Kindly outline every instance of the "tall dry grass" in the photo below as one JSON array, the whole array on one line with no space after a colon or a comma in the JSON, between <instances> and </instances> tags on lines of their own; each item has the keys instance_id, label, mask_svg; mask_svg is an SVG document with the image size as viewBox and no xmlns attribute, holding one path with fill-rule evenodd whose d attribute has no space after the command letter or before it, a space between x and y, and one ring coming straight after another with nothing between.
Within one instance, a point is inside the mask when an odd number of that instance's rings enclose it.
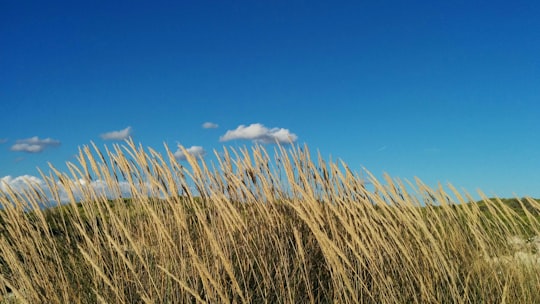
<instances>
[{"instance_id":1,"label":"tall dry grass","mask_svg":"<svg viewBox=\"0 0 540 304\"><path fill-rule=\"evenodd\" d=\"M451 187L448 193L441 188L431 189L421 183L406 185L386 177L384 184L371 176L364 180L352 173L345 165L312 158L307 147L277 148L272 156L260 145L251 149L226 149L218 155L219 162L213 165L189 156L187 166L179 163L168 149L165 155L129 142L112 150L86 146L80 149L77 164L68 164L69 172L60 172L51 166L51 174L43 175L48 187L34 186L25 191L0 191L0 286L1 302L28 303L375 303L540 303L540 268L532 243L514 241L539 234L538 203L530 199L521 200L523 211L520 215L499 200L489 200L481 207ZM60 201L67 195L68 203L56 207L40 208L45 201ZM106 183L108 191L98 191L91 180ZM129 185L131 199L122 199L122 185Z\"/></svg>"}]
</instances>

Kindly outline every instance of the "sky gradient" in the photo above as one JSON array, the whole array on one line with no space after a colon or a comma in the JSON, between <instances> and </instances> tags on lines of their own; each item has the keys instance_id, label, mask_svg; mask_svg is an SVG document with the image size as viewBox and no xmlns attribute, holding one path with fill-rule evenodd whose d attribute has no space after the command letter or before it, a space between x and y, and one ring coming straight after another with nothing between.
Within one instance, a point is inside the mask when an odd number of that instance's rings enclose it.
<instances>
[{"instance_id":1,"label":"sky gradient","mask_svg":"<svg viewBox=\"0 0 540 304\"><path fill-rule=\"evenodd\" d=\"M211 160L213 149L259 143L271 146L273 141L293 140L334 159L343 159L355 172L367 167L376 177L386 172L395 177L411 180L417 176L429 185L449 182L472 193L481 188L487 195L540 197L540 5L538 1L373 1L363 3L356 1L154 1L93 1L89 3L62 1L1 1L0 11L0 179L13 181L19 176L39 176L36 167L47 169L47 161L62 169L65 161L73 161L78 147L93 141L100 146L119 142L128 135L136 141L163 151L163 142L175 150L178 143Z\"/></svg>"}]
</instances>

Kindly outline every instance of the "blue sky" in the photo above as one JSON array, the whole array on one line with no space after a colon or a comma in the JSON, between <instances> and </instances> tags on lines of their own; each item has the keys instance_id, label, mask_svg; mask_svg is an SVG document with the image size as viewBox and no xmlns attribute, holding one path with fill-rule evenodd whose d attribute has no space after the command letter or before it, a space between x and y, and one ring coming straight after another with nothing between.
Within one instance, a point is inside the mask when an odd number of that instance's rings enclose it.
<instances>
[{"instance_id":1,"label":"blue sky","mask_svg":"<svg viewBox=\"0 0 540 304\"><path fill-rule=\"evenodd\" d=\"M254 140L265 141L290 137L323 155L343 159L355 172L365 167L378 177L384 172L403 179L419 177L430 185L450 182L473 193L478 187L490 195L540 197L540 10L539 1L350 1L63 1L1 1L0 13L0 178L39 174L35 167L46 168L48 161L61 169L66 161L72 161L78 147L94 141L99 145L118 143L105 133L120 131L113 138L128 134L137 142L160 149L165 141L174 150L178 142L197 151L205 150L207 159L212 160L211 151L226 146L250 145ZM216 123L218 128L202 128L204 122Z\"/></svg>"}]
</instances>

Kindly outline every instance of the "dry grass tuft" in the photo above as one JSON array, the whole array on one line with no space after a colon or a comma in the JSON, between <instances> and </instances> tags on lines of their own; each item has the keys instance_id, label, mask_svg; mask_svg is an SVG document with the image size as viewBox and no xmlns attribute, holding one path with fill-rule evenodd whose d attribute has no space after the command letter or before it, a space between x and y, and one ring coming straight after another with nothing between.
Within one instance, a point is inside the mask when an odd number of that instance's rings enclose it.
<instances>
[{"instance_id":1,"label":"dry grass tuft","mask_svg":"<svg viewBox=\"0 0 540 304\"><path fill-rule=\"evenodd\" d=\"M129 141L124 145L102 150L94 146L80 148L77 164L68 164L69 172L60 172L52 167L49 175L43 174L48 190L35 185L22 192L0 191L0 295L0 303L332 303L540 303L540 279L538 246L540 203L531 199L518 200L520 205L517 209L498 199L485 199L483 203L473 203L449 185L450 191L429 188L419 181L409 186L387 177L384 184L371 176L366 180L360 179L343 164L324 161L320 156L314 162L307 147L276 150L272 158L263 147L225 151L218 155L219 163L213 166L188 156L188 167L178 163L168 148L165 156ZM62 199L68 197L68 203L45 209L39 207ZM121 198L127 184L130 199Z\"/></svg>"}]
</instances>

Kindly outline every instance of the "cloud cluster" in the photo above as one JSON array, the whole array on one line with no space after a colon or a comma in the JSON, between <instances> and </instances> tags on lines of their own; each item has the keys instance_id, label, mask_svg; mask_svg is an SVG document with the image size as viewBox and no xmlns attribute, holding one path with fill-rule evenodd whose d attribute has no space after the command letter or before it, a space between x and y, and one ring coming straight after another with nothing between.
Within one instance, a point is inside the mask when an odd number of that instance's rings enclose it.
<instances>
[{"instance_id":1,"label":"cloud cluster","mask_svg":"<svg viewBox=\"0 0 540 304\"><path fill-rule=\"evenodd\" d=\"M294 142L298 139L295 134L284 128L268 128L259 123L255 123L248 126L242 125L233 130L229 130L222 136L218 139L222 142L233 140L248 140L258 143L278 143L285 144ZM22 176L8 176L0 177L0 191L4 192L11 189L17 192L22 192L32 186L37 186L43 189L47 201L44 204L54 203L57 196L53 196L46 182L41 178L30 175L24 175ZM120 194L116 189L111 189L104 181L98 180L88 181L80 180L74 182L71 186L76 200L80 199L83 193L82 190L92 190L96 193L103 193L110 198L114 198L120 196L127 197L131 195L132 187L125 181L119 181ZM11 151L21 151L31 153L38 153L52 147L58 147L61 141L49 138L41 139L36 136L26 139L15 140L15 144L11 147ZM205 156L207 151L201 146L193 146L183 149L178 144L178 149L174 152L174 156L179 160L186 160L188 155L197 158ZM108 132L100 135L105 140L123 140L129 138L133 129L129 126L122 130ZM56 182L55 186L58 192L60 203L68 202L70 198L68 192L60 182ZM218 124L207 122L202 125L203 128L217 128ZM150 185L146 185L140 190L149 189ZM6 142L0 139L0 143Z\"/></svg>"},{"instance_id":2,"label":"cloud cluster","mask_svg":"<svg viewBox=\"0 0 540 304\"><path fill-rule=\"evenodd\" d=\"M46 148L56 147L60 145L60 141L49 138L44 139L40 139L36 136L26 139L16 140L15 144L9 149L12 151L32 153L38 153L43 152Z\"/></svg>"},{"instance_id":3,"label":"cloud cluster","mask_svg":"<svg viewBox=\"0 0 540 304\"><path fill-rule=\"evenodd\" d=\"M20 191L28 188L28 184L33 185L46 186L43 180L37 177L29 175L26 175L14 177L8 175L0 178L0 191L7 191L8 187L16 191Z\"/></svg>"},{"instance_id":4,"label":"cloud cluster","mask_svg":"<svg viewBox=\"0 0 540 304\"><path fill-rule=\"evenodd\" d=\"M275 143L286 144L294 142L297 140L297 135L291 133L288 129L280 128L274 128L268 129L263 125L259 123L255 123L248 126L242 125L233 130L228 130L224 135L219 138L221 142L240 139L241 140L250 140L257 143L265 143L263 144Z\"/></svg>"},{"instance_id":5,"label":"cloud cluster","mask_svg":"<svg viewBox=\"0 0 540 304\"><path fill-rule=\"evenodd\" d=\"M133 127L129 126L124 129L116 131L107 132L100 135L100 137L104 140L124 140L130 137L132 133L132 128Z\"/></svg>"},{"instance_id":6,"label":"cloud cluster","mask_svg":"<svg viewBox=\"0 0 540 304\"><path fill-rule=\"evenodd\" d=\"M186 149L186 152L190 155L196 158L203 157L206 153L206 151L200 146L193 146ZM183 152L180 145L178 145L178 149L174 154L175 157L180 160L186 160L187 158L186 154Z\"/></svg>"},{"instance_id":7,"label":"cloud cluster","mask_svg":"<svg viewBox=\"0 0 540 304\"><path fill-rule=\"evenodd\" d=\"M210 122L206 122L202 124L202 127L205 129L211 129L218 128L219 126L218 124Z\"/></svg>"},{"instance_id":8,"label":"cloud cluster","mask_svg":"<svg viewBox=\"0 0 540 304\"><path fill-rule=\"evenodd\" d=\"M40 204L45 205L55 202L55 196L53 196L46 182L41 178L29 175L16 176L18 177L8 176L0 177L0 191L6 192L8 188L12 190L16 193L22 193L26 190L30 189L34 187L38 187L42 189L47 201L41 201ZM70 187L76 200L80 200L83 197L81 189L89 189L98 195L103 194L110 199L118 198L119 196L128 197L131 195L132 188L127 181L120 181L118 186L120 193L110 188L104 180L96 180L89 182L81 179L75 181ZM59 199L61 203L69 202L70 198L66 189L59 181L57 181L55 187L57 187ZM145 183L146 190L150 191L150 185Z\"/></svg>"}]
</instances>

